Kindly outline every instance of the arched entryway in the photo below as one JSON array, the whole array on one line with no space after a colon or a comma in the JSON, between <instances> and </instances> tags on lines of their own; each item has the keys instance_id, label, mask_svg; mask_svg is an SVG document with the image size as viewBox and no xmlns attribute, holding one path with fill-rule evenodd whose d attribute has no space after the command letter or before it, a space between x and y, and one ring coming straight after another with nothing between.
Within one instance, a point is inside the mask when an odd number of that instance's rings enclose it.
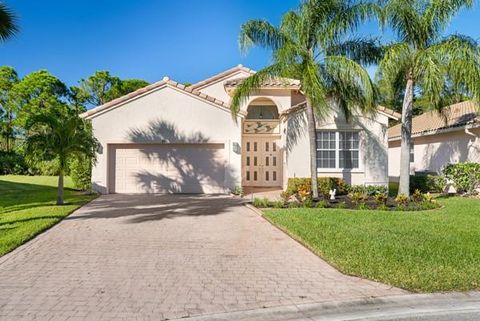
<instances>
[{"instance_id":1,"label":"arched entryway","mask_svg":"<svg viewBox=\"0 0 480 321\"><path fill-rule=\"evenodd\" d=\"M243 123L242 134L242 185L246 187L281 187L283 183L282 158L283 149L280 144L281 138L279 114L278 109L274 102L267 98L258 98L249 103L247 110L247 115Z\"/></svg>"}]
</instances>

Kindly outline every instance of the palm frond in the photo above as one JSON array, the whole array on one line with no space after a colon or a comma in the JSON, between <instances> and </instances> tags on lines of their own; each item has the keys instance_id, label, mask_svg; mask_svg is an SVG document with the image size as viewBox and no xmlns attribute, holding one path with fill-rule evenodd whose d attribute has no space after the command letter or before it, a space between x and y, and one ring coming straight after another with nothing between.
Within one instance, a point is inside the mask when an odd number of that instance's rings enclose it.
<instances>
[{"instance_id":1,"label":"palm frond","mask_svg":"<svg viewBox=\"0 0 480 321\"><path fill-rule=\"evenodd\" d=\"M279 30L268 22L264 20L251 20L242 25L241 30L239 37L239 44L241 52L245 53L254 45L262 47L271 50L275 50L283 45L286 40L285 38Z\"/></svg>"},{"instance_id":2,"label":"palm frond","mask_svg":"<svg viewBox=\"0 0 480 321\"><path fill-rule=\"evenodd\" d=\"M411 44L417 48L424 48L427 44L428 36L424 34L424 29L422 23L422 18L416 9L417 9L418 1L414 0L388 0L383 8L383 23L388 24L400 39L403 42Z\"/></svg>"},{"instance_id":3,"label":"palm frond","mask_svg":"<svg viewBox=\"0 0 480 321\"><path fill-rule=\"evenodd\" d=\"M325 51L326 55L342 55L347 57L361 64L366 65L374 64L379 62L383 56L384 48L380 46L380 45L377 39L358 38L354 38L341 42L336 42L328 47L327 47Z\"/></svg>"},{"instance_id":4,"label":"palm frond","mask_svg":"<svg viewBox=\"0 0 480 321\"><path fill-rule=\"evenodd\" d=\"M336 7L334 6L335 14L329 16L329 20L327 24L321 28L318 39L320 43L325 44L331 41L337 40L339 37L357 29L360 25L360 24L373 19L381 19L382 13L382 8L375 1L363 1L352 3L352 1L329 1L334 3ZM321 10L320 6L317 7ZM333 9L329 12L332 13Z\"/></svg>"},{"instance_id":5,"label":"palm frond","mask_svg":"<svg viewBox=\"0 0 480 321\"><path fill-rule=\"evenodd\" d=\"M327 84L324 77L320 73L321 69L318 68L318 66L313 59L303 61L301 68L302 71L301 88L302 93L310 100L317 116L319 119L323 119L330 114L331 110L327 100L328 99L327 95L328 93Z\"/></svg>"},{"instance_id":6,"label":"palm frond","mask_svg":"<svg viewBox=\"0 0 480 321\"><path fill-rule=\"evenodd\" d=\"M14 36L19 30L17 22L17 18L13 12L3 3L0 2L0 41L5 41L10 38Z\"/></svg>"},{"instance_id":7,"label":"palm frond","mask_svg":"<svg viewBox=\"0 0 480 321\"><path fill-rule=\"evenodd\" d=\"M358 110L365 114L374 114L376 111L376 105L377 95L375 86L368 73L360 64L344 56L327 56L325 59L325 69L331 82L330 90L335 99L339 102L348 120L353 110Z\"/></svg>"},{"instance_id":8,"label":"palm frond","mask_svg":"<svg viewBox=\"0 0 480 321\"><path fill-rule=\"evenodd\" d=\"M475 0L431 0L428 4L422 17L422 25L424 29L425 34L429 34L433 39L437 38L440 33L444 30L452 18L460 9L465 8L469 8L473 6Z\"/></svg>"}]
</instances>

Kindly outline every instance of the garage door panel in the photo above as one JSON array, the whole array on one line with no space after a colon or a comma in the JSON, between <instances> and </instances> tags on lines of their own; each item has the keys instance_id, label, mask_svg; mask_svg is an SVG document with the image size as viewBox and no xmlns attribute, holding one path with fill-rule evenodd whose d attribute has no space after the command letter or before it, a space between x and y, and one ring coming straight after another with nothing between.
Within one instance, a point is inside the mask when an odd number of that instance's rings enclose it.
<instances>
[{"instance_id":1,"label":"garage door panel","mask_svg":"<svg viewBox=\"0 0 480 321\"><path fill-rule=\"evenodd\" d=\"M116 193L224 193L225 169L223 151L223 144L187 144L183 145L155 145L143 146L137 145L117 146L112 154L114 158L113 165L115 167L113 180L111 185Z\"/></svg>"}]
</instances>

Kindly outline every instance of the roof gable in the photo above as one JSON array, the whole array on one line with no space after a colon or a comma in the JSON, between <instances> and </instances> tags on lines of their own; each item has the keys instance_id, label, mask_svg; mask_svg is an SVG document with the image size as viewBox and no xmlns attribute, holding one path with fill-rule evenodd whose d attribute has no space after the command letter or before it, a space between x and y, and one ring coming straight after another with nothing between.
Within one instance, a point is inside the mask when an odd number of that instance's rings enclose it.
<instances>
[{"instance_id":1,"label":"roof gable","mask_svg":"<svg viewBox=\"0 0 480 321\"><path fill-rule=\"evenodd\" d=\"M116 108L141 97L149 94L166 87L172 88L183 93L205 102L209 104L222 109L230 113L229 105L223 101L200 92L199 91L169 79L168 77L164 77L161 81L155 83L139 89L135 91L89 110L79 116L86 119L90 119Z\"/></svg>"}]
</instances>

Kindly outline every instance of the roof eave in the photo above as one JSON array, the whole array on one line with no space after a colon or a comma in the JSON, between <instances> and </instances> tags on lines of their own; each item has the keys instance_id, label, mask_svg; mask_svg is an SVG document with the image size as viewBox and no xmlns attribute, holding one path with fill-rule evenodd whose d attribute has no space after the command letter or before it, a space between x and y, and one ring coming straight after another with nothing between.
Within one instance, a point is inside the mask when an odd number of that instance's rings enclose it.
<instances>
[{"instance_id":1,"label":"roof eave","mask_svg":"<svg viewBox=\"0 0 480 321\"><path fill-rule=\"evenodd\" d=\"M450 132L462 130L476 128L480 128L480 123L478 122L472 122L466 124L454 126L447 127L419 132L412 134L411 138L415 138L427 136L432 136L437 134L441 134ZM390 142L397 141L401 141L401 136L394 136L388 138L389 143Z\"/></svg>"}]
</instances>

